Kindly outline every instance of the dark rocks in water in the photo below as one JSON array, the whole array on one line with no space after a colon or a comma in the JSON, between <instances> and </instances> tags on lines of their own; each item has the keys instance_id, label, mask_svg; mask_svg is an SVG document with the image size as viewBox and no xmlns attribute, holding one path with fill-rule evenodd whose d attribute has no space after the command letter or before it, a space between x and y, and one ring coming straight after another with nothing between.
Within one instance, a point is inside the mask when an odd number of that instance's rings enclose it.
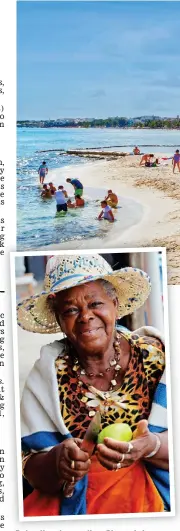
<instances>
[{"instance_id":1,"label":"dark rocks in water","mask_svg":"<svg viewBox=\"0 0 180 531\"><path fill-rule=\"evenodd\" d=\"M116 158L124 156L125 156L129 153L124 152L110 151L106 151L100 150L102 151L92 150L82 150L77 149L73 150L67 150L66 153L70 155L81 156L91 157L95 157L97 156L101 158L102 157L111 157Z\"/></svg>"},{"instance_id":2,"label":"dark rocks in water","mask_svg":"<svg viewBox=\"0 0 180 531\"><path fill-rule=\"evenodd\" d=\"M111 151L98 150L82 149L70 149L66 150L56 149L49 149L51 150L38 151L42 153L54 152L59 153L59 156L67 156L71 155L86 158L103 159L108 158L109 160L121 157L124 157L130 153L125 152Z\"/></svg>"}]
</instances>

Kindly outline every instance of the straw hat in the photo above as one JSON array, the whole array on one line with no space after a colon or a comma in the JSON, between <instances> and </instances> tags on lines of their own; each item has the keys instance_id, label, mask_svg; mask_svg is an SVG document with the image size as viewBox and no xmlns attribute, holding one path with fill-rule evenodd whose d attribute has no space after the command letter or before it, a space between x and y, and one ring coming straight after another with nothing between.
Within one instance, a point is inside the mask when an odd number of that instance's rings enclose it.
<instances>
[{"instance_id":1,"label":"straw hat","mask_svg":"<svg viewBox=\"0 0 180 531\"><path fill-rule=\"evenodd\" d=\"M118 306L118 317L121 318L126 315L132 313L137 309L142 306L149 294L151 289L150 279L146 273L136 268L128 267L115 271L110 266L103 257L97 254L91 255L67 255L53 256L48 260L46 270L44 287L44 291L19 303L17 309L17 320L19 325L26 330L38 333L55 333L61 331L59 324L56 321L55 316L49 308L47 302L47 297L51 294L89 282L99 279L103 279L108 281L113 285L116 290L119 303Z\"/></svg>"}]
</instances>

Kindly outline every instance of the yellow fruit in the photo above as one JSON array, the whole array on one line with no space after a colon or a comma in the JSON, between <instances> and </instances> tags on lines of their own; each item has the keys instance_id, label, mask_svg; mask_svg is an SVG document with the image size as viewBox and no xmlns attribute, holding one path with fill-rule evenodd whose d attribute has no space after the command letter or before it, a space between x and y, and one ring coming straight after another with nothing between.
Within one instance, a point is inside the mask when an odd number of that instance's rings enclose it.
<instances>
[{"instance_id":1,"label":"yellow fruit","mask_svg":"<svg viewBox=\"0 0 180 531\"><path fill-rule=\"evenodd\" d=\"M132 438L132 431L130 427L127 423L114 423L106 427L99 433L97 442L99 443L103 443L105 437L109 437L115 440L120 441L129 442Z\"/></svg>"}]
</instances>

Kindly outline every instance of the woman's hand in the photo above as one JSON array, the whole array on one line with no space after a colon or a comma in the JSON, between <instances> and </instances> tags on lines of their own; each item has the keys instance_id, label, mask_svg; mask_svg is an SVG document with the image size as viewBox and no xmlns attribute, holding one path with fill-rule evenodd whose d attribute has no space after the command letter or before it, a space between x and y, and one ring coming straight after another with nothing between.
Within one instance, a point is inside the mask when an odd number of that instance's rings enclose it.
<instances>
[{"instance_id":1,"label":"woman's hand","mask_svg":"<svg viewBox=\"0 0 180 531\"><path fill-rule=\"evenodd\" d=\"M89 454L80 449L81 441L80 439L68 439L56 447L56 467L59 478L64 481L77 483L75 482L79 480L88 472L91 462L89 458Z\"/></svg>"},{"instance_id":2,"label":"woman's hand","mask_svg":"<svg viewBox=\"0 0 180 531\"><path fill-rule=\"evenodd\" d=\"M32 486L34 488L51 495L58 493L63 486L65 482L75 483L84 476L88 472L91 462L89 458L89 454L80 449L81 441L80 439L69 438L56 446L47 452L41 452L31 455L31 458L28 460L24 470L25 476L28 481Z\"/></svg>"},{"instance_id":3,"label":"woman's hand","mask_svg":"<svg viewBox=\"0 0 180 531\"><path fill-rule=\"evenodd\" d=\"M103 466L109 470L117 470L117 465L119 462L118 468L122 468L127 467L131 465L135 462L145 458L145 456L151 453L155 449L157 440L156 435L150 432L148 428L148 424L146 420L141 420L137 425L137 429L135 434L135 438L130 443L122 442L117 441L111 438L105 438L103 444L97 444L97 457L100 462ZM130 451L127 450L131 447Z\"/></svg>"}]
</instances>

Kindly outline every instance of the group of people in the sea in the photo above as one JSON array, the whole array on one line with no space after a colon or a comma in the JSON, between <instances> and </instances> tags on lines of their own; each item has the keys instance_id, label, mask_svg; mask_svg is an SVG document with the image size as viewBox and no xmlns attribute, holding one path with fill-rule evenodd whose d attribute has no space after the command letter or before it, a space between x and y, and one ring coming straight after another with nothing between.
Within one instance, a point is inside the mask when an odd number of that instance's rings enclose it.
<instances>
[{"instance_id":1,"label":"group of people in the sea","mask_svg":"<svg viewBox=\"0 0 180 531\"><path fill-rule=\"evenodd\" d=\"M59 185L57 189L54 185L52 181L47 184L43 182L48 172L48 170L45 160L40 166L38 171L39 175L40 183L42 186L41 198L45 200L55 198L56 202L56 213L65 212L65 213L70 209L77 208L81 208L85 206L85 202L82 196L84 191L83 186L79 179L75 179L67 178L66 182L72 185L74 189L74 202L68 196L68 194L63 185ZM118 196L110 189L107 193L106 197L100 202L101 208L100 214L99 214L97 219L100 220L104 219L110 222L114 222L114 215L112 209L117 208L118 202Z\"/></svg>"},{"instance_id":2,"label":"group of people in the sea","mask_svg":"<svg viewBox=\"0 0 180 531\"><path fill-rule=\"evenodd\" d=\"M68 208L73 208L84 207L85 202L82 196L83 194L83 186L81 182L77 179L71 179L67 178L65 182L71 183L74 188L74 202L72 202L68 195L67 191L63 188L65 186L59 185L57 189L51 181L47 184L43 184L43 188L41 194L42 199L52 199L53 196L56 201L56 210L59 214L59 212L67 212ZM46 172L45 176L48 173Z\"/></svg>"},{"instance_id":3,"label":"group of people in the sea","mask_svg":"<svg viewBox=\"0 0 180 531\"><path fill-rule=\"evenodd\" d=\"M62 185L59 185L57 189L52 182L44 183L44 181L48 173L48 168L45 160L43 161L38 170L40 186L42 184L42 190L41 195L42 199L51 199L54 197L56 201L56 212L58 213L62 212L66 213L70 209L81 208L85 206L85 202L83 198L83 185L78 178L67 178L66 182L72 185L74 189L74 201L69 198L67 192ZM133 150L133 155L142 155L139 165L147 167L156 167L166 160L172 159L173 173L175 172L176 166L180 173L180 153L178 148L172 157L166 157L156 158L154 154L150 153L141 154L139 146L135 146ZM118 204L118 196L112 190L108 190L106 197L100 202L101 210L97 218L99 221L103 219L113 222L115 221L114 214L112 209L116 209Z\"/></svg>"}]
</instances>

